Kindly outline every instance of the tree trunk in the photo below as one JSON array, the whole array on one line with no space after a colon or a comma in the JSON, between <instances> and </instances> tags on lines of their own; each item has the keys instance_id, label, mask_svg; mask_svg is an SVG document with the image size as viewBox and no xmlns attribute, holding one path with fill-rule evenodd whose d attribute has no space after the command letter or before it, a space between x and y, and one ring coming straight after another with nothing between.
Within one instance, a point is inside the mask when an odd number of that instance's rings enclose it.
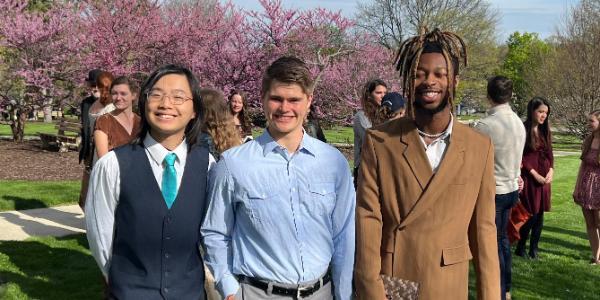
<instances>
[{"instance_id":1,"label":"tree trunk","mask_svg":"<svg viewBox=\"0 0 600 300\"><path fill-rule=\"evenodd\" d=\"M16 114L12 114L10 115L14 116L11 124L11 128L13 135L13 141L18 142L22 142L24 138L24 131L25 123L27 116L27 111L22 109L17 109Z\"/></svg>"},{"instance_id":2,"label":"tree trunk","mask_svg":"<svg viewBox=\"0 0 600 300\"><path fill-rule=\"evenodd\" d=\"M51 102L50 103L46 103L43 107L44 121L46 123L52 123L52 107L53 109Z\"/></svg>"}]
</instances>

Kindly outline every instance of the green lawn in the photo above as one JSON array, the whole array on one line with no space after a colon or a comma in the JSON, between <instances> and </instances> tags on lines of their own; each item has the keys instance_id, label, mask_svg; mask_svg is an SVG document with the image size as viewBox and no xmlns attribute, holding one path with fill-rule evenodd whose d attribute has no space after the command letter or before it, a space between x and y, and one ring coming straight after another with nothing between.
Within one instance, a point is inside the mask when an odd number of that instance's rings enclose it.
<instances>
[{"instance_id":1,"label":"green lawn","mask_svg":"<svg viewBox=\"0 0 600 300\"><path fill-rule=\"evenodd\" d=\"M580 161L577 156L556 157L554 181L552 187L552 211L544 215L544 227L540 244L540 260L531 260L513 256L513 283L511 291L514 299L597 299L600 292L600 287L598 283L600 279L600 267L588 265L591 253L585 232L584 220L580 208L572 200L572 193ZM474 283L473 276L471 276L471 298L474 298Z\"/></svg>"},{"instance_id":2,"label":"green lawn","mask_svg":"<svg viewBox=\"0 0 600 300\"><path fill-rule=\"evenodd\" d=\"M41 208L66 204L72 204L77 203L79 197L80 185L80 181L46 181L42 182L34 181L28 181L0 180L0 211L15 210L20 210L36 208Z\"/></svg>"},{"instance_id":3,"label":"green lawn","mask_svg":"<svg viewBox=\"0 0 600 300\"><path fill-rule=\"evenodd\" d=\"M62 238L32 238L26 241L0 241L0 299L101 299L101 274L89 251L85 235L81 234Z\"/></svg>"},{"instance_id":4,"label":"green lawn","mask_svg":"<svg viewBox=\"0 0 600 300\"><path fill-rule=\"evenodd\" d=\"M27 122L25 125L25 136L36 136L38 132L44 133L55 134L57 133L57 129L55 127L55 123L33 122ZM0 124L0 136L12 136L12 132L10 126L5 124Z\"/></svg>"}]
</instances>

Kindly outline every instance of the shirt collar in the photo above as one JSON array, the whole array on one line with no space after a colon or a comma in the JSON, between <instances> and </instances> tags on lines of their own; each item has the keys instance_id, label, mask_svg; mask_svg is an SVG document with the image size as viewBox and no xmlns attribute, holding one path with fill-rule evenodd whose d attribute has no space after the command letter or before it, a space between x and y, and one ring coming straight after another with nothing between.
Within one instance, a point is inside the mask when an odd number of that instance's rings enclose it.
<instances>
[{"instance_id":1,"label":"shirt collar","mask_svg":"<svg viewBox=\"0 0 600 300\"><path fill-rule=\"evenodd\" d=\"M512 111L509 104L508 103L504 103L490 108L487 112L488 115L493 115L500 112L505 110L509 110Z\"/></svg>"},{"instance_id":2,"label":"shirt collar","mask_svg":"<svg viewBox=\"0 0 600 300\"><path fill-rule=\"evenodd\" d=\"M269 133L266 128L263 133L255 140L260 144L263 149L263 156L265 156L269 153L273 152L275 149L284 148L276 142ZM298 152L305 151L315 157L316 149L314 138L310 137L303 129L303 135Z\"/></svg>"},{"instance_id":3,"label":"shirt collar","mask_svg":"<svg viewBox=\"0 0 600 300\"><path fill-rule=\"evenodd\" d=\"M175 153L177 157L177 161L179 161L180 165L185 165L187 154L188 146L185 138L173 151L170 151L163 146L163 145L159 143L148 133L144 139L144 145L150 156L155 163L162 166L165 157L170 153Z\"/></svg>"}]
</instances>

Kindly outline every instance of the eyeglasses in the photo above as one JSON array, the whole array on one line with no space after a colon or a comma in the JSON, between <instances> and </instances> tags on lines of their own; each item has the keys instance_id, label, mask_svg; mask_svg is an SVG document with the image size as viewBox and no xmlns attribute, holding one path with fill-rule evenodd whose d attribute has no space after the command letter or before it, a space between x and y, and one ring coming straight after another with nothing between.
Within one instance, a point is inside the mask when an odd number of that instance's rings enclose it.
<instances>
[{"instance_id":1,"label":"eyeglasses","mask_svg":"<svg viewBox=\"0 0 600 300\"><path fill-rule=\"evenodd\" d=\"M192 98L187 96L182 92L176 92L173 94L168 95L168 94L157 91L151 91L147 93L147 97L148 101L153 102L157 102L161 101L165 98L163 97L168 97L173 105L180 105L189 100L192 100Z\"/></svg>"}]
</instances>

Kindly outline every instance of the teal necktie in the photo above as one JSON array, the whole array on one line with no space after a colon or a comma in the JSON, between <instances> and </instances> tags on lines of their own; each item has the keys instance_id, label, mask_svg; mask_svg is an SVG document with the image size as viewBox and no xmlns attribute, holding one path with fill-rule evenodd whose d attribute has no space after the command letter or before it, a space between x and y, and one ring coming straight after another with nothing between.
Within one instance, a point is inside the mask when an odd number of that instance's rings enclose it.
<instances>
[{"instance_id":1,"label":"teal necktie","mask_svg":"<svg viewBox=\"0 0 600 300\"><path fill-rule=\"evenodd\" d=\"M174 165L177 155L174 153L170 153L164 158L164 162L165 168L163 173L162 182L162 193L167 206L170 209L174 202L176 198L177 194L177 174Z\"/></svg>"}]
</instances>

